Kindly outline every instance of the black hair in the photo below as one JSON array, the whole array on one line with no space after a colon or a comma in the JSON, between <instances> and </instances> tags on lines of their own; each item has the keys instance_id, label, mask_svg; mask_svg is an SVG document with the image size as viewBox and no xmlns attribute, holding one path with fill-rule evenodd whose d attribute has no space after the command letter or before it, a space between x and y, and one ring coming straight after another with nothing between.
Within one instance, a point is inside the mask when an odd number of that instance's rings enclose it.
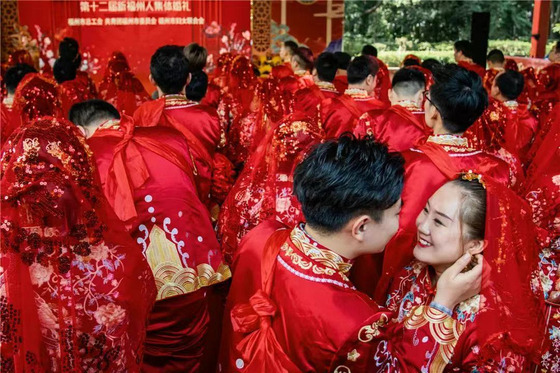
<instances>
[{"instance_id":1,"label":"black hair","mask_svg":"<svg viewBox=\"0 0 560 373\"><path fill-rule=\"evenodd\" d=\"M462 52L464 56L468 58L472 58L473 56L472 45L470 41L466 40L459 40L454 43L454 49L458 52Z\"/></svg>"},{"instance_id":2,"label":"black hair","mask_svg":"<svg viewBox=\"0 0 560 373\"><path fill-rule=\"evenodd\" d=\"M60 58L55 61L53 68L53 74L56 81L60 84L66 81L70 81L76 79L76 73L77 69L73 61L68 60L66 59Z\"/></svg>"},{"instance_id":3,"label":"black hair","mask_svg":"<svg viewBox=\"0 0 560 373\"><path fill-rule=\"evenodd\" d=\"M516 71L510 70L506 70L497 76L495 82L501 93L504 96L509 100L515 100L522 92L524 88L524 78L522 74Z\"/></svg>"},{"instance_id":4,"label":"black hair","mask_svg":"<svg viewBox=\"0 0 560 373\"><path fill-rule=\"evenodd\" d=\"M412 66L420 66L420 64L417 59L413 58L408 58L403 61L403 67Z\"/></svg>"},{"instance_id":5,"label":"black hair","mask_svg":"<svg viewBox=\"0 0 560 373\"><path fill-rule=\"evenodd\" d=\"M419 91L425 89L425 78L423 73L417 70L410 68L400 68L394 75L392 81L392 88L395 93L400 96L409 97L413 96Z\"/></svg>"},{"instance_id":6,"label":"black hair","mask_svg":"<svg viewBox=\"0 0 560 373\"><path fill-rule=\"evenodd\" d=\"M175 94L180 93L187 82L189 74L189 66L188 61L183 52L183 48L175 45L166 45L158 49L151 58L150 65L150 72L154 81L164 94Z\"/></svg>"},{"instance_id":7,"label":"black hair","mask_svg":"<svg viewBox=\"0 0 560 373\"><path fill-rule=\"evenodd\" d=\"M290 51L290 55L294 55L299 46L298 45L295 41L291 40L286 40L288 41L284 41L283 46L284 44L284 48L289 50Z\"/></svg>"},{"instance_id":8,"label":"black hair","mask_svg":"<svg viewBox=\"0 0 560 373\"><path fill-rule=\"evenodd\" d=\"M27 64L17 64L7 70L4 79L6 86L7 92L10 94L14 94L19 84L25 76L30 73L36 73L37 71L31 66Z\"/></svg>"},{"instance_id":9,"label":"black hair","mask_svg":"<svg viewBox=\"0 0 560 373\"><path fill-rule=\"evenodd\" d=\"M375 77L379 69L379 66L377 62L374 58L367 56L358 56L353 59L350 63L347 69L347 78L349 84L355 84L362 83L366 79L369 74Z\"/></svg>"},{"instance_id":10,"label":"black hair","mask_svg":"<svg viewBox=\"0 0 560 373\"><path fill-rule=\"evenodd\" d=\"M186 95L188 99L199 102L203 99L206 94L208 86L208 77L206 73L200 70L191 74L191 79L189 83L186 88Z\"/></svg>"},{"instance_id":11,"label":"black hair","mask_svg":"<svg viewBox=\"0 0 560 373\"><path fill-rule=\"evenodd\" d=\"M353 218L361 214L368 214L376 223L383 219L383 211L394 205L399 199L403 188L404 170L404 161L398 153L390 153L385 145L376 142L370 137L359 139L350 134L345 134L337 140L330 140L316 146L296 168L294 174L294 192L302 206L302 210L307 224L313 228L326 233L333 233L339 231Z\"/></svg>"},{"instance_id":12,"label":"black hair","mask_svg":"<svg viewBox=\"0 0 560 373\"><path fill-rule=\"evenodd\" d=\"M377 57L378 53L377 48L372 45L364 45L361 52L362 55L367 55Z\"/></svg>"},{"instance_id":13,"label":"black hair","mask_svg":"<svg viewBox=\"0 0 560 373\"><path fill-rule=\"evenodd\" d=\"M81 56L79 52L79 45L77 40L69 37L65 37L59 44L59 58L64 60L72 61L77 69L81 63Z\"/></svg>"},{"instance_id":14,"label":"black hair","mask_svg":"<svg viewBox=\"0 0 560 373\"><path fill-rule=\"evenodd\" d=\"M502 51L498 49L492 49L488 54L486 58L486 60L491 62L494 63L498 63L503 64L505 61L505 57Z\"/></svg>"},{"instance_id":15,"label":"black hair","mask_svg":"<svg viewBox=\"0 0 560 373\"><path fill-rule=\"evenodd\" d=\"M486 91L483 86L480 76L455 64L448 64L434 71L434 83L430 88L430 100L434 103L442 118L444 128L453 134L465 132L482 114L488 105L488 96Z\"/></svg>"},{"instance_id":16,"label":"black hair","mask_svg":"<svg viewBox=\"0 0 560 373\"><path fill-rule=\"evenodd\" d=\"M87 127L100 120L120 119L120 115L117 109L109 103L105 101L97 99L94 99L74 104L69 111L69 120L76 125Z\"/></svg>"},{"instance_id":17,"label":"black hair","mask_svg":"<svg viewBox=\"0 0 560 373\"><path fill-rule=\"evenodd\" d=\"M335 78L338 67L338 62L336 58L333 53L327 52L323 52L325 53L320 54L315 62L315 68L317 72L318 78L322 81L332 82Z\"/></svg>"},{"instance_id":18,"label":"black hair","mask_svg":"<svg viewBox=\"0 0 560 373\"><path fill-rule=\"evenodd\" d=\"M345 70L347 70L349 64L351 60L351 55L345 52L344 52L339 51L334 53L334 55L337 60L338 65L338 69Z\"/></svg>"},{"instance_id":19,"label":"black hair","mask_svg":"<svg viewBox=\"0 0 560 373\"><path fill-rule=\"evenodd\" d=\"M440 66L441 66L441 64L438 60L431 58L424 60L421 65L421 67L425 68L433 72L434 69Z\"/></svg>"}]
</instances>

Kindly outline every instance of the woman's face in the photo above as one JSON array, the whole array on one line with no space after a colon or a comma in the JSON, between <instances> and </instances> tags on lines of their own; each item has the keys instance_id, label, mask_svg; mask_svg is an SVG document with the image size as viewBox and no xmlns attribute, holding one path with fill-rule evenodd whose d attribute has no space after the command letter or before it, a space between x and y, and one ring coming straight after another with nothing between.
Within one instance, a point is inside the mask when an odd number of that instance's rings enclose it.
<instances>
[{"instance_id":1,"label":"woman's face","mask_svg":"<svg viewBox=\"0 0 560 373\"><path fill-rule=\"evenodd\" d=\"M462 195L460 187L450 182L448 182L435 192L429 200L425 207L416 220L416 225L418 230L417 237L417 244L414 249L413 254L416 259L432 266L439 272L438 269L444 270L451 265L466 252L465 251L462 240L460 213L462 201Z\"/></svg>"}]
</instances>

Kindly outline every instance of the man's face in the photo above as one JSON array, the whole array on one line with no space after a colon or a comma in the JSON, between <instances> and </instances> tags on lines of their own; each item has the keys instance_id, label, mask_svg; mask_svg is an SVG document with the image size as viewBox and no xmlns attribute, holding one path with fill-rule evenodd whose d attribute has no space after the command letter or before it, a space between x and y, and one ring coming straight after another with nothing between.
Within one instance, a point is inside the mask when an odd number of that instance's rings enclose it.
<instances>
[{"instance_id":1,"label":"man's face","mask_svg":"<svg viewBox=\"0 0 560 373\"><path fill-rule=\"evenodd\" d=\"M560 62L560 51L553 47L550 52L549 55L549 60L552 62Z\"/></svg>"},{"instance_id":2,"label":"man's face","mask_svg":"<svg viewBox=\"0 0 560 373\"><path fill-rule=\"evenodd\" d=\"M454 48L454 58L456 62L459 62L460 61L462 56L462 52L457 50L457 49Z\"/></svg>"},{"instance_id":3,"label":"man's face","mask_svg":"<svg viewBox=\"0 0 560 373\"><path fill-rule=\"evenodd\" d=\"M383 211L382 219L378 222L374 221L373 219L368 222L368 226L365 232L364 243L361 254L373 254L382 252L389 241L397 232L399 225L399 216L402 205L402 200L399 198L395 204Z\"/></svg>"},{"instance_id":4,"label":"man's face","mask_svg":"<svg viewBox=\"0 0 560 373\"><path fill-rule=\"evenodd\" d=\"M502 73L497 74L493 81L490 93L491 97L497 99L501 92L500 91L498 86L497 85L497 78L505 72L500 72Z\"/></svg>"},{"instance_id":5,"label":"man's face","mask_svg":"<svg viewBox=\"0 0 560 373\"><path fill-rule=\"evenodd\" d=\"M280 52L279 53L280 56L284 61L287 57L287 51L284 45L283 44L280 48Z\"/></svg>"}]
</instances>

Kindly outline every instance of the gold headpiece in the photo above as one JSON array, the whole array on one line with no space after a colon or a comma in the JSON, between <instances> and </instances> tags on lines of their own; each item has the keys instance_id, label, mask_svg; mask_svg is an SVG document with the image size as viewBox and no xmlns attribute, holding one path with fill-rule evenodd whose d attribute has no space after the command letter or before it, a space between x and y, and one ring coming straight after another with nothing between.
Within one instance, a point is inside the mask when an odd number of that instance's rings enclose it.
<instances>
[{"instance_id":1,"label":"gold headpiece","mask_svg":"<svg viewBox=\"0 0 560 373\"><path fill-rule=\"evenodd\" d=\"M485 189L486 189L486 185L484 181L482 179L482 175L480 174L475 173L471 170L469 170L466 172L461 174L461 178L464 180L471 181L476 181L480 183L483 187Z\"/></svg>"}]
</instances>

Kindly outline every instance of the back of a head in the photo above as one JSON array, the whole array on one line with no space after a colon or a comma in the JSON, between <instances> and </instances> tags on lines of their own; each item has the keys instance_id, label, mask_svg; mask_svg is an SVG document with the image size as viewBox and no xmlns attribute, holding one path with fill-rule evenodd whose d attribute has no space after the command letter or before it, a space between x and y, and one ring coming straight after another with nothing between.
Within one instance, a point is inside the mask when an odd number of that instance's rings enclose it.
<instances>
[{"instance_id":1,"label":"back of a head","mask_svg":"<svg viewBox=\"0 0 560 373\"><path fill-rule=\"evenodd\" d=\"M168 45L159 48L151 58L150 67L150 72L153 79L159 88L166 94L177 94L181 92L187 83L189 72L189 66L188 61L183 52L183 48L175 45Z\"/></svg>"},{"instance_id":2,"label":"back of a head","mask_svg":"<svg viewBox=\"0 0 560 373\"><path fill-rule=\"evenodd\" d=\"M84 127L87 127L99 124L101 122L114 119L120 119L120 115L118 111L114 106L107 102L99 99L92 100L89 100L75 104L71 108L69 112L69 120L76 125Z\"/></svg>"},{"instance_id":3,"label":"back of a head","mask_svg":"<svg viewBox=\"0 0 560 373\"><path fill-rule=\"evenodd\" d=\"M351 60L351 55L345 52L342 52L338 51L340 52L335 52L334 55L337 60L338 65L338 69L345 70L347 70L349 64Z\"/></svg>"},{"instance_id":4,"label":"back of a head","mask_svg":"<svg viewBox=\"0 0 560 373\"><path fill-rule=\"evenodd\" d=\"M71 61L66 59L60 58L55 61L53 68L53 74L56 81L60 84L66 81L70 81L75 79L77 70L75 64Z\"/></svg>"},{"instance_id":5,"label":"back of a head","mask_svg":"<svg viewBox=\"0 0 560 373\"><path fill-rule=\"evenodd\" d=\"M22 121L26 123L43 116L61 117L62 113L62 106L60 98L60 92L55 81L51 79L36 73L30 73L25 76L19 84L14 96L14 109L21 113Z\"/></svg>"},{"instance_id":6,"label":"back of a head","mask_svg":"<svg viewBox=\"0 0 560 373\"><path fill-rule=\"evenodd\" d=\"M472 58L473 57L472 46L471 42L467 40L459 40L454 43L454 49L458 52L462 52L464 56L468 58Z\"/></svg>"},{"instance_id":7,"label":"back of a head","mask_svg":"<svg viewBox=\"0 0 560 373\"><path fill-rule=\"evenodd\" d=\"M502 51L498 49L492 49L488 54L486 60L493 63L494 64L501 64L505 63L505 57Z\"/></svg>"},{"instance_id":8,"label":"back of a head","mask_svg":"<svg viewBox=\"0 0 560 373\"><path fill-rule=\"evenodd\" d=\"M318 78L322 81L332 82L335 78L338 67L338 62L336 58L333 53L325 52L320 54L315 62L315 68L317 72Z\"/></svg>"},{"instance_id":9,"label":"back of a head","mask_svg":"<svg viewBox=\"0 0 560 373\"><path fill-rule=\"evenodd\" d=\"M184 53L188 61L189 70L192 72L200 71L206 66L207 58L208 54L206 48L203 47L196 43L192 43L184 48Z\"/></svg>"},{"instance_id":10,"label":"back of a head","mask_svg":"<svg viewBox=\"0 0 560 373\"><path fill-rule=\"evenodd\" d=\"M403 67L412 66L421 66L417 59L413 58L408 58L403 61Z\"/></svg>"},{"instance_id":11,"label":"back of a head","mask_svg":"<svg viewBox=\"0 0 560 373\"><path fill-rule=\"evenodd\" d=\"M395 204L399 200L403 185L404 173L403 160L401 156L395 153L389 153L386 146L376 142L372 138L357 139L352 136L343 136L337 140L330 140L316 146L296 168L294 174L294 191L301 204L306 223L315 229L327 233L339 232L351 219L360 214L368 214L377 222L381 221L384 211Z\"/></svg>"},{"instance_id":12,"label":"back of a head","mask_svg":"<svg viewBox=\"0 0 560 373\"><path fill-rule=\"evenodd\" d=\"M422 67L429 70L433 73L435 68L436 68L442 65L441 64L438 60L431 58L424 60L421 65L421 67Z\"/></svg>"},{"instance_id":13,"label":"back of a head","mask_svg":"<svg viewBox=\"0 0 560 373\"><path fill-rule=\"evenodd\" d=\"M443 67L435 71L434 76L434 83L430 88L430 98L438 109L442 118L444 128L453 133L463 133L480 117L488 105L488 96L486 91L483 86L480 76L473 72L452 64Z\"/></svg>"},{"instance_id":14,"label":"back of a head","mask_svg":"<svg viewBox=\"0 0 560 373\"><path fill-rule=\"evenodd\" d=\"M398 96L403 97L412 97L418 93L418 91L423 90L425 86L425 78L423 73L417 70L410 68L400 68L394 75L392 81L392 89Z\"/></svg>"},{"instance_id":15,"label":"back of a head","mask_svg":"<svg viewBox=\"0 0 560 373\"><path fill-rule=\"evenodd\" d=\"M503 96L510 100L515 100L522 93L524 86L524 78L522 74L516 71L510 70L506 70L497 76L495 85L496 84L500 91Z\"/></svg>"},{"instance_id":16,"label":"back of a head","mask_svg":"<svg viewBox=\"0 0 560 373\"><path fill-rule=\"evenodd\" d=\"M362 49L361 54L363 55L367 55L377 57L378 53L377 48L372 45L365 45Z\"/></svg>"},{"instance_id":17,"label":"back of a head","mask_svg":"<svg viewBox=\"0 0 560 373\"><path fill-rule=\"evenodd\" d=\"M77 40L69 37L65 37L59 44L59 57L64 59L71 60L75 60L79 53L79 45Z\"/></svg>"},{"instance_id":18,"label":"back of a head","mask_svg":"<svg viewBox=\"0 0 560 373\"><path fill-rule=\"evenodd\" d=\"M298 45L295 41L292 40L288 40L284 42L284 48L288 51L290 55L294 55L297 50L299 46Z\"/></svg>"},{"instance_id":19,"label":"back of a head","mask_svg":"<svg viewBox=\"0 0 560 373\"><path fill-rule=\"evenodd\" d=\"M18 85L25 76L26 74L38 72L34 68L26 64L17 64L6 71L4 79L6 86L7 92L10 94L14 94Z\"/></svg>"},{"instance_id":20,"label":"back of a head","mask_svg":"<svg viewBox=\"0 0 560 373\"><path fill-rule=\"evenodd\" d=\"M311 49L304 47L299 47L295 52L292 57L292 58L296 60L300 66L301 66L306 70L311 71L313 67L313 54L311 50Z\"/></svg>"},{"instance_id":21,"label":"back of a head","mask_svg":"<svg viewBox=\"0 0 560 373\"><path fill-rule=\"evenodd\" d=\"M191 79L189 83L186 88L186 95L188 99L199 102L203 99L206 94L208 86L208 78L207 74L203 71L198 71L191 74Z\"/></svg>"},{"instance_id":22,"label":"back of a head","mask_svg":"<svg viewBox=\"0 0 560 373\"><path fill-rule=\"evenodd\" d=\"M375 59L368 56L358 56L353 59L350 63L347 70L347 78L349 84L358 84L363 82L370 75L375 77L379 69L379 65Z\"/></svg>"}]
</instances>

